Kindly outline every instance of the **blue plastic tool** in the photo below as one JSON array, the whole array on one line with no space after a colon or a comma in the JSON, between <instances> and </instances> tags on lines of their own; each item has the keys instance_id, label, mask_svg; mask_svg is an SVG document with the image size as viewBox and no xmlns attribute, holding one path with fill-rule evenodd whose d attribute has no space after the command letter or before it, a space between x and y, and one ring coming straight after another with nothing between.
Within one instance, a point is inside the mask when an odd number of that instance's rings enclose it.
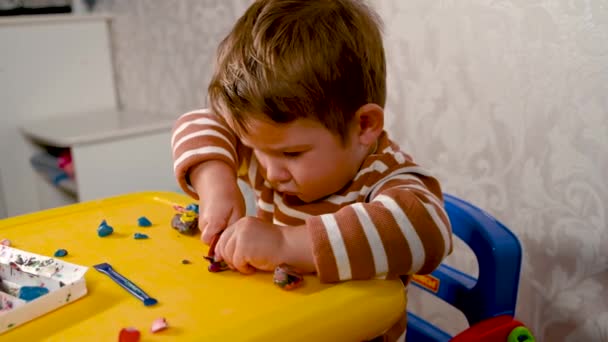
<instances>
[{"instance_id":1,"label":"blue plastic tool","mask_svg":"<svg viewBox=\"0 0 608 342\"><path fill-rule=\"evenodd\" d=\"M151 306L157 304L158 301L147 294L140 288L128 279L113 269L111 265L107 263L102 263L100 264L94 265L94 268L100 272L107 275L114 281L134 296L139 299L143 302L145 306Z\"/></svg>"}]
</instances>

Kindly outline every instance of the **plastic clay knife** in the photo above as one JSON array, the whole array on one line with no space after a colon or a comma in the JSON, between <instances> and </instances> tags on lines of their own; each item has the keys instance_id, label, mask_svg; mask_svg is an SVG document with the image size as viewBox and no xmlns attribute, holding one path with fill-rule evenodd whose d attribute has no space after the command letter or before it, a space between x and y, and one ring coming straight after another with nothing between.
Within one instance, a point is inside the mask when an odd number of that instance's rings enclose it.
<instances>
[{"instance_id":1,"label":"plastic clay knife","mask_svg":"<svg viewBox=\"0 0 608 342\"><path fill-rule=\"evenodd\" d=\"M113 269L111 265L107 263L102 263L100 264L94 265L94 268L100 272L107 275L115 282L125 289L134 296L139 299L143 302L145 306L151 306L157 303L157 300L153 298L148 295L140 288L128 279Z\"/></svg>"}]
</instances>

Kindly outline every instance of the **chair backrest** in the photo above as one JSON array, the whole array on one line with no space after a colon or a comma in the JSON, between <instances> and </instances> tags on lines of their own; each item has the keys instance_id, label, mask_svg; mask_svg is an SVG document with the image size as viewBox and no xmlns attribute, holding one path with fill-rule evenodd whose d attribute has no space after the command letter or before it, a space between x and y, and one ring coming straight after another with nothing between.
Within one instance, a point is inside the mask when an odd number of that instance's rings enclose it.
<instances>
[{"instance_id":1,"label":"chair backrest","mask_svg":"<svg viewBox=\"0 0 608 342\"><path fill-rule=\"evenodd\" d=\"M429 275L418 275L414 276L412 283L426 291L439 297L464 313L470 325L477 323L485 319L502 315L514 316L518 290L522 255L521 246L516 236L506 227L486 212L465 201L451 195L444 194L445 205L452 227L453 233L464 241L472 250L476 256L479 268L479 275L477 279L446 265L442 265ZM408 338L419 335L421 329L429 332L433 329L437 330L435 336L449 336L436 327L409 313ZM444 340L443 338L431 339L427 335L427 340Z\"/></svg>"}]
</instances>

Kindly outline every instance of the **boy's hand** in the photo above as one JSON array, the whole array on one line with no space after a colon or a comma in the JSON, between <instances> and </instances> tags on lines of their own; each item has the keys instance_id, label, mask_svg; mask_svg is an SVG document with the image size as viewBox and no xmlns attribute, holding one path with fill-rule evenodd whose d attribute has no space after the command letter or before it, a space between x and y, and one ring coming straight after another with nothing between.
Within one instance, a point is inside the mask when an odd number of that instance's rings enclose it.
<instances>
[{"instance_id":1,"label":"boy's hand","mask_svg":"<svg viewBox=\"0 0 608 342\"><path fill-rule=\"evenodd\" d=\"M312 245L305 226L292 227L285 227L266 222L254 217L244 217L226 229L221 236L215 248L215 255L216 261L224 261L233 269L245 274L255 273L255 269L266 271L272 271L281 264L289 264L300 272L305 273L315 272L315 268L312 253Z\"/></svg>"},{"instance_id":2,"label":"boy's hand","mask_svg":"<svg viewBox=\"0 0 608 342\"><path fill-rule=\"evenodd\" d=\"M245 204L243 196L237 183L235 172L225 162L211 160L203 163L193 168L190 174L191 183L199 196L199 229L202 231L201 238L205 243L209 244L213 236L219 233L227 227L241 218L245 215Z\"/></svg>"}]
</instances>

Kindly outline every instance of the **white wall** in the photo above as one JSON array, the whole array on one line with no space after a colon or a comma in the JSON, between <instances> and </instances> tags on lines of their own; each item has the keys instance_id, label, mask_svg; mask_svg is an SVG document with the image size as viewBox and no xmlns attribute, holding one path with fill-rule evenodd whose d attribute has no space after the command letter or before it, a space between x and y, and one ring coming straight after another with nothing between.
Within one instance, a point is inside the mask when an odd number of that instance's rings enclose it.
<instances>
[{"instance_id":1,"label":"white wall","mask_svg":"<svg viewBox=\"0 0 608 342\"><path fill-rule=\"evenodd\" d=\"M608 341L608 183L605 178L608 167L608 6L605 0L560 1L480 0L375 0L386 25L386 43L389 65L389 126L393 137L411 151L417 160L437 171L447 191L476 203L496 216L519 236L525 252L517 315L544 341ZM411 305L440 321L449 321L450 316L412 297ZM459 248L450 260L468 269L473 263Z\"/></svg>"}]
</instances>

